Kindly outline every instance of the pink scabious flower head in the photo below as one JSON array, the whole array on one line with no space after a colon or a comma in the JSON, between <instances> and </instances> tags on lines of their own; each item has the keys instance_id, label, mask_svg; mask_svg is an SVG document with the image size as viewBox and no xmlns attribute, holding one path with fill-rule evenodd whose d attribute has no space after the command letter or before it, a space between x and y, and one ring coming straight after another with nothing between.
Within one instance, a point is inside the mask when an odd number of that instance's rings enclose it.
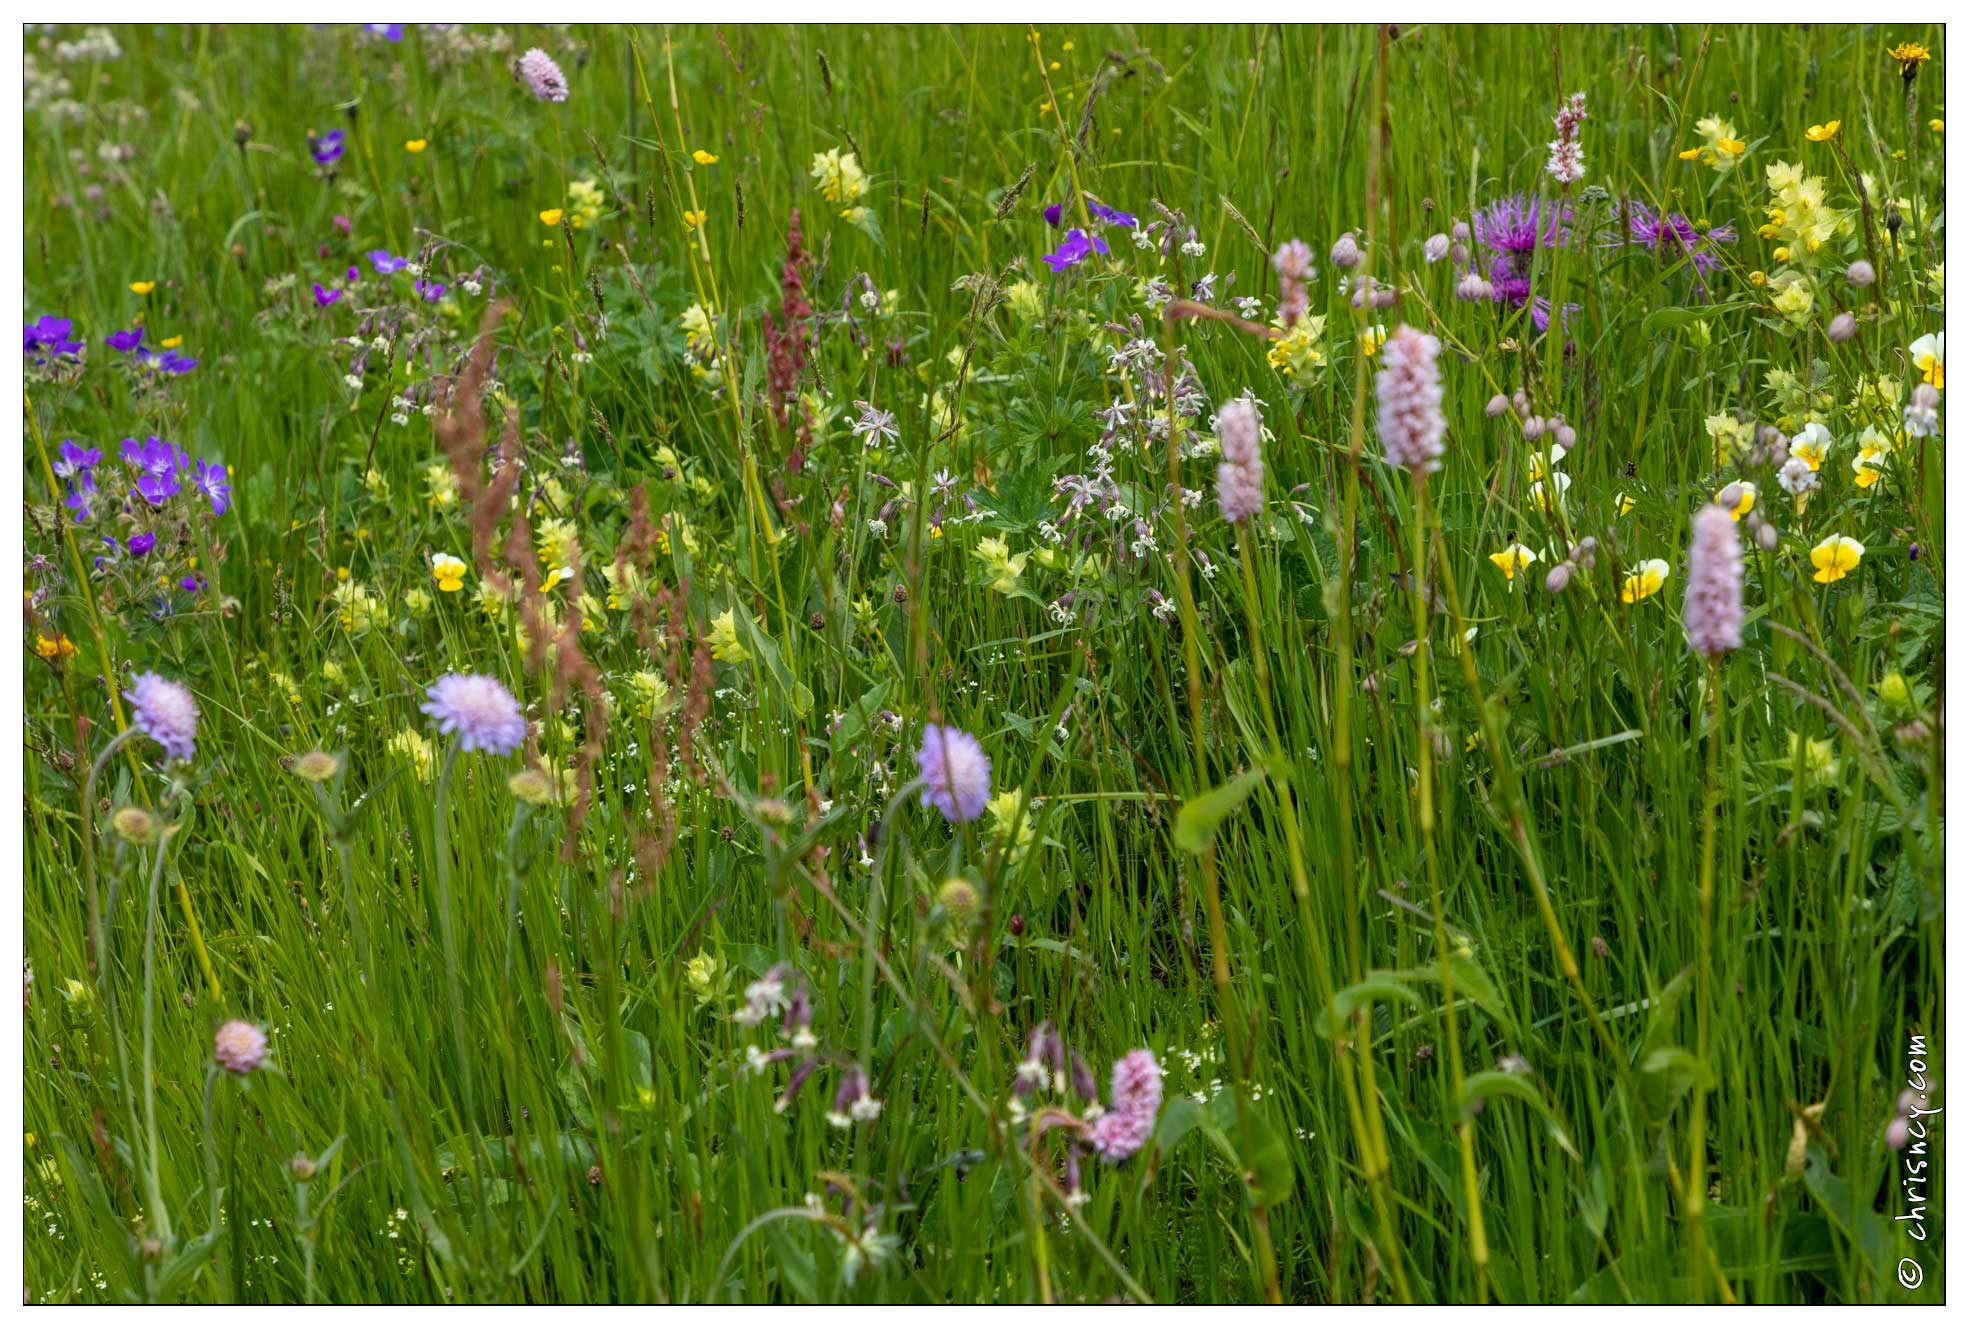
<instances>
[{"instance_id":1,"label":"pink scabious flower head","mask_svg":"<svg viewBox=\"0 0 1969 1329\"><path fill-rule=\"evenodd\" d=\"M1554 119L1556 138L1549 143L1548 172L1560 184L1571 184L1584 176L1583 154L1579 139L1580 125L1587 116L1584 93L1576 92L1562 102Z\"/></svg>"},{"instance_id":2,"label":"pink scabious flower head","mask_svg":"<svg viewBox=\"0 0 1969 1329\"><path fill-rule=\"evenodd\" d=\"M1217 471L1217 501L1226 520L1235 523L1253 517L1263 506L1262 428L1256 407L1249 397L1241 397L1225 404L1218 413L1217 424L1222 461Z\"/></svg>"},{"instance_id":3,"label":"pink scabious flower head","mask_svg":"<svg viewBox=\"0 0 1969 1329\"><path fill-rule=\"evenodd\" d=\"M136 675L125 697L133 704L133 727L160 744L169 759L187 761L193 759L199 709L189 688L151 672Z\"/></svg>"},{"instance_id":4,"label":"pink scabious flower head","mask_svg":"<svg viewBox=\"0 0 1969 1329\"><path fill-rule=\"evenodd\" d=\"M214 1036L214 1059L221 1066L239 1075L247 1075L260 1066L267 1052L267 1039L265 1033L255 1025L243 1020L232 1020L222 1025Z\"/></svg>"},{"instance_id":5,"label":"pink scabious flower head","mask_svg":"<svg viewBox=\"0 0 1969 1329\"><path fill-rule=\"evenodd\" d=\"M504 755L513 752L525 741L527 728L517 700L495 677L482 674L448 674L438 679L429 689L421 711L437 720L440 733L457 736L461 750Z\"/></svg>"},{"instance_id":6,"label":"pink scabious flower head","mask_svg":"<svg viewBox=\"0 0 1969 1329\"><path fill-rule=\"evenodd\" d=\"M1441 345L1436 338L1404 323L1387 341L1382 350L1383 367L1376 375L1377 422L1388 464L1419 474L1439 469L1445 430L1441 387L1435 361Z\"/></svg>"},{"instance_id":7,"label":"pink scabious flower head","mask_svg":"<svg viewBox=\"0 0 1969 1329\"><path fill-rule=\"evenodd\" d=\"M1109 1162L1119 1162L1133 1155L1152 1138L1163 1095L1163 1072L1149 1049L1136 1049L1126 1054L1114 1066L1111 1084L1112 1101L1107 1110L1089 1129L1089 1138L1096 1152Z\"/></svg>"},{"instance_id":8,"label":"pink scabious flower head","mask_svg":"<svg viewBox=\"0 0 1969 1329\"><path fill-rule=\"evenodd\" d=\"M567 101L568 88L560 67L544 50L536 47L526 51L515 64L516 71L538 100L557 103Z\"/></svg>"},{"instance_id":9,"label":"pink scabious flower head","mask_svg":"<svg viewBox=\"0 0 1969 1329\"><path fill-rule=\"evenodd\" d=\"M967 823L981 815L990 797L991 762L976 738L952 725L928 725L918 755L922 785L921 806L937 808L948 821L958 824Z\"/></svg>"},{"instance_id":10,"label":"pink scabious flower head","mask_svg":"<svg viewBox=\"0 0 1969 1329\"><path fill-rule=\"evenodd\" d=\"M1685 627L1693 650L1712 659L1742 646L1743 605L1742 600L1743 564L1736 524L1728 509L1713 503L1704 505L1693 518L1685 593Z\"/></svg>"}]
</instances>

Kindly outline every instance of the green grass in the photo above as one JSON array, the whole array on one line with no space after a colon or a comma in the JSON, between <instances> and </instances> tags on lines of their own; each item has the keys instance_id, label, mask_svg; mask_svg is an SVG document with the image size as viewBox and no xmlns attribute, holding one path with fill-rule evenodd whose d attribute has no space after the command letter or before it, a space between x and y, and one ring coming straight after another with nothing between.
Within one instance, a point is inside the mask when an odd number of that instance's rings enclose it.
<instances>
[{"instance_id":1,"label":"green grass","mask_svg":"<svg viewBox=\"0 0 1969 1329\"><path fill-rule=\"evenodd\" d=\"M360 41L352 28L119 28L119 59L59 61L56 36L29 34L25 318L72 317L86 364L27 376L25 825L27 1296L54 1301L1761 1301L1941 1300L1941 1243L1910 1236L1889 1126L1915 1034L1942 1058L1942 438L1909 438L1863 489L1850 466L1864 428L1898 434L1916 337L1942 328L1941 28L1524 28L540 28ZM1577 87L1589 106L1572 245L1540 253L1533 280L1569 316L1550 336L1508 305L1455 299L1453 263L1425 264L1423 239L1505 192L1559 193L1543 169L1555 105ZM126 517L66 525L48 464L62 439L105 449L153 433L230 467L232 507L166 521L152 556L79 576ZM1156 1138L1125 1163L1077 1160L1085 1202L1065 1208L1072 1131L1007 1114L1029 1031L1049 1019L1094 1070L1147 1046L1168 1075ZM1216 459L1148 429L1170 399L1109 359L1137 336L1192 365L1201 413L1176 429L1207 445L1215 408L1249 389L1264 402L1267 510L1240 530L1212 502ZM1138 280L1275 299L1270 251L1296 235L1313 247L1325 366L1290 380L1232 323L1157 316ZM1690 513L1736 478L1758 486L1743 643L1710 675L1681 627ZM450 756L418 705L448 670L497 673L529 708L529 758L593 769L579 808L510 794L520 757ZM1381 462L1365 326L1438 335L1449 445L1425 493ZM519 501L482 515L427 500L447 457L423 411L485 325L493 349L486 444L459 445L469 479L488 475L509 418ZM1114 251L1057 276L1041 263L1076 186L1149 222L1180 212L1204 253ZM959 828L917 801L915 746L936 718L980 736L1005 804ZM1725 412L1797 433L1809 408L1833 436L1817 493L1797 509L1765 459L1718 467L1704 420ZM1596 242L1612 199L1646 199L1733 232L1703 300L1686 263ZM140 737L84 778L128 716L115 696L140 669L186 681L203 709L195 762L171 766ZM1787 266L1759 234L1772 162L1800 163L1853 224ZM787 420L771 409L768 339L796 207L814 335ZM1516 390L1578 430L1564 502L1539 510L1517 421L1485 405ZM729 1018L776 964L810 994L815 1049L749 1072L785 1035ZM1116 492L1069 525L1052 481L1092 470L1098 411L1124 396L1138 409L1110 445ZM1326 250L1350 229L1400 306L1360 315ZM138 317L200 366L147 377L101 340ZM248 1077L213 1069L212 1032L235 1017L268 1030L270 1059ZM814 155L840 148L867 170L859 225L809 177ZM577 580L488 613L479 591L537 557ZM535 102L507 71L534 44L567 70L567 103ZM1731 174L1677 157L1719 113L1748 146ZM842 1129L826 1120L843 1073L861 1067L882 1112ZM1867 546L1852 576L1816 584L1807 551L1837 531ZM428 304L361 254L422 255L448 294ZM580 228L541 220L587 179L603 198ZM1651 557L1672 567L1661 593L1624 604L1623 577ZM1789 270L1811 280L1815 306L1794 323L1774 303ZM899 436L865 450L855 401L895 413ZM1544 575L1589 534L1598 557L1552 595ZM541 606L567 622L585 594L582 631L545 658ZM341 127L347 154L323 179L306 135ZM1929 43L1910 104L1889 44ZM170 833L132 844L111 823L134 804ZM319 786L283 765L316 748L341 759ZM1518 541L1542 557L1508 582L1489 556ZM320 311L311 292L355 264L363 284ZM154 613L157 572L208 579ZM700 363L682 323L694 303L716 316ZM456 593L432 581L436 552L471 564ZM1814 403L1778 391L1772 370L1817 384ZM1880 281L1849 287L1845 265L1871 254ZM1859 173L1882 183L1862 223Z\"/></svg>"}]
</instances>

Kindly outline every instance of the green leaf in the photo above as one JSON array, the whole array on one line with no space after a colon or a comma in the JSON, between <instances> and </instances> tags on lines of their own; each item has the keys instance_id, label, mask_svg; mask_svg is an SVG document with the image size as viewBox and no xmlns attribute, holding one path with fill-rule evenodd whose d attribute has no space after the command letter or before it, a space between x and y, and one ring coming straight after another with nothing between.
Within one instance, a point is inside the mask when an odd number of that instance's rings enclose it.
<instances>
[{"instance_id":1,"label":"green leaf","mask_svg":"<svg viewBox=\"0 0 1969 1329\"><path fill-rule=\"evenodd\" d=\"M805 684L797 680L788 668L774 639L757 624L743 606L735 603L733 607L734 619L744 645L761 663L777 689L787 700L797 714L804 717L812 709L813 699L811 691Z\"/></svg>"},{"instance_id":2,"label":"green leaf","mask_svg":"<svg viewBox=\"0 0 1969 1329\"><path fill-rule=\"evenodd\" d=\"M1315 1023L1316 1031L1324 1038L1338 1038L1361 1008L1370 1006L1377 1000L1414 1006L1423 1004L1420 995L1407 985L1391 978L1370 978L1336 992L1328 1009L1320 1013Z\"/></svg>"},{"instance_id":3,"label":"green leaf","mask_svg":"<svg viewBox=\"0 0 1969 1329\"><path fill-rule=\"evenodd\" d=\"M1535 1085L1527 1077L1494 1070L1474 1073L1466 1078L1461 1112L1465 1120L1473 1115L1477 1100L1502 1096L1515 1097L1529 1104L1544 1117L1550 1134L1565 1152L1577 1160L1580 1154L1556 1114Z\"/></svg>"},{"instance_id":4,"label":"green leaf","mask_svg":"<svg viewBox=\"0 0 1969 1329\"><path fill-rule=\"evenodd\" d=\"M1253 789L1267 777L1268 771L1262 767L1255 767L1233 779L1185 802L1178 814L1174 829L1174 839L1178 849L1198 855L1210 846L1219 824L1240 806Z\"/></svg>"}]
</instances>

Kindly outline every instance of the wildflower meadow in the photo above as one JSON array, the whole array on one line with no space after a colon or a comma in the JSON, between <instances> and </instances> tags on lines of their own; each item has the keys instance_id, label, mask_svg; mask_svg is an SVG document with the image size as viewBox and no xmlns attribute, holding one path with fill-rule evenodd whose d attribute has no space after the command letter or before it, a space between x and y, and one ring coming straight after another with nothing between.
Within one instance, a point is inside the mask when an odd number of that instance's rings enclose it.
<instances>
[{"instance_id":1,"label":"wildflower meadow","mask_svg":"<svg viewBox=\"0 0 1969 1329\"><path fill-rule=\"evenodd\" d=\"M28 25L23 73L23 1286L29 1303L1856 1303L1943 1301L1944 30L1937 25L1332 26L337 25Z\"/></svg>"}]
</instances>

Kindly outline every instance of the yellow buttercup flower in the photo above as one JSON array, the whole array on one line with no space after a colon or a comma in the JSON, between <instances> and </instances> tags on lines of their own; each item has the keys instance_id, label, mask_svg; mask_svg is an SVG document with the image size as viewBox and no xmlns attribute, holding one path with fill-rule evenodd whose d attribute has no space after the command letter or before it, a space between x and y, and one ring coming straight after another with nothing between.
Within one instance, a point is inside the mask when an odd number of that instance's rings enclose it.
<instances>
[{"instance_id":1,"label":"yellow buttercup flower","mask_svg":"<svg viewBox=\"0 0 1969 1329\"><path fill-rule=\"evenodd\" d=\"M184 339L182 335L163 339L159 344L162 349L174 349L183 345Z\"/></svg>"},{"instance_id":2,"label":"yellow buttercup flower","mask_svg":"<svg viewBox=\"0 0 1969 1329\"><path fill-rule=\"evenodd\" d=\"M539 213L539 219L542 224L550 227L559 225L564 215L564 210L560 208L552 208Z\"/></svg>"},{"instance_id":3,"label":"yellow buttercup flower","mask_svg":"<svg viewBox=\"0 0 1969 1329\"><path fill-rule=\"evenodd\" d=\"M1670 566L1666 560L1657 558L1642 561L1624 578L1621 591L1622 603L1632 604L1652 596L1661 591L1670 573Z\"/></svg>"},{"instance_id":4,"label":"yellow buttercup flower","mask_svg":"<svg viewBox=\"0 0 1969 1329\"><path fill-rule=\"evenodd\" d=\"M146 296L154 290L156 283L152 281L136 281L129 284L129 288L135 295Z\"/></svg>"},{"instance_id":5,"label":"yellow buttercup flower","mask_svg":"<svg viewBox=\"0 0 1969 1329\"><path fill-rule=\"evenodd\" d=\"M468 566L453 554L439 553L431 556L432 575L440 591L448 593L456 592L462 589Z\"/></svg>"},{"instance_id":6,"label":"yellow buttercup flower","mask_svg":"<svg viewBox=\"0 0 1969 1329\"><path fill-rule=\"evenodd\" d=\"M1815 569L1813 580L1822 584L1829 584L1845 578L1848 573L1856 569L1865 551L1864 546L1854 539L1835 533L1810 550L1810 559Z\"/></svg>"},{"instance_id":7,"label":"yellow buttercup flower","mask_svg":"<svg viewBox=\"0 0 1969 1329\"><path fill-rule=\"evenodd\" d=\"M1944 134L1944 120L1941 118L1935 118L1930 120L1928 126L1931 131L1937 134Z\"/></svg>"},{"instance_id":8,"label":"yellow buttercup flower","mask_svg":"<svg viewBox=\"0 0 1969 1329\"><path fill-rule=\"evenodd\" d=\"M77 654L78 649L71 639L59 633L52 639L37 633L35 647L36 654L42 658L51 661L69 658Z\"/></svg>"},{"instance_id":9,"label":"yellow buttercup flower","mask_svg":"<svg viewBox=\"0 0 1969 1329\"><path fill-rule=\"evenodd\" d=\"M404 146L405 150L412 155L422 153L428 146L428 140L421 138L406 140Z\"/></svg>"},{"instance_id":10,"label":"yellow buttercup flower","mask_svg":"<svg viewBox=\"0 0 1969 1329\"><path fill-rule=\"evenodd\" d=\"M1693 161L1700 157L1704 151L1703 147L1699 145L1677 153L1680 159L1686 161Z\"/></svg>"},{"instance_id":11,"label":"yellow buttercup flower","mask_svg":"<svg viewBox=\"0 0 1969 1329\"><path fill-rule=\"evenodd\" d=\"M1829 140L1837 134L1841 124L1840 120L1833 120L1822 124L1814 124L1807 129L1806 135L1812 142L1824 142Z\"/></svg>"},{"instance_id":12,"label":"yellow buttercup flower","mask_svg":"<svg viewBox=\"0 0 1969 1329\"><path fill-rule=\"evenodd\" d=\"M1512 544L1504 549L1489 555L1489 560L1501 571L1508 581L1515 581L1516 576L1538 558L1537 554L1521 544Z\"/></svg>"},{"instance_id":13,"label":"yellow buttercup flower","mask_svg":"<svg viewBox=\"0 0 1969 1329\"><path fill-rule=\"evenodd\" d=\"M693 230L702 225L708 215L706 211L701 209L695 211L687 210L683 212L682 218L686 230Z\"/></svg>"},{"instance_id":14,"label":"yellow buttercup flower","mask_svg":"<svg viewBox=\"0 0 1969 1329\"><path fill-rule=\"evenodd\" d=\"M718 156L700 148L694 151L692 155L695 162L700 165L710 165L719 162Z\"/></svg>"}]
</instances>

